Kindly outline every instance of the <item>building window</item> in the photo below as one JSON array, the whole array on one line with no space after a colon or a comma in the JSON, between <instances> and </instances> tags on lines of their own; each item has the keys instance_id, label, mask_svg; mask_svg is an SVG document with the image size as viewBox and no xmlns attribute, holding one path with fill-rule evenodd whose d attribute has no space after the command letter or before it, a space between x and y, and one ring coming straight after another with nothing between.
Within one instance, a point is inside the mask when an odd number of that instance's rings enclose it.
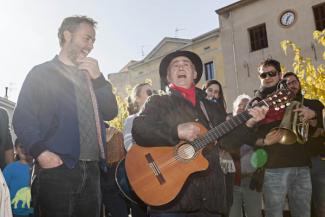
<instances>
[{"instance_id":1,"label":"building window","mask_svg":"<svg viewBox=\"0 0 325 217\"><path fill-rule=\"evenodd\" d=\"M214 66L213 61L209 62L204 64L205 68L205 76L206 80L209 80L214 79Z\"/></svg>"},{"instance_id":2,"label":"building window","mask_svg":"<svg viewBox=\"0 0 325 217\"><path fill-rule=\"evenodd\" d=\"M251 50L252 51L254 51L268 47L268 43L267 36L266 27L265 23L263 24L252 27L248 29L250 38Z\"/></svg>"},{"instance_id":3,"label":"building window","mask_svg":"<svg viewBox=\"0 0 325 217\"><path fill-rule=\"evenodd\" d=\"M316 30L323 31L321 30L325 29L325 3L320 4L315 6L313 6L314 19L315 19Z\"/></svg>"}]
</instances>

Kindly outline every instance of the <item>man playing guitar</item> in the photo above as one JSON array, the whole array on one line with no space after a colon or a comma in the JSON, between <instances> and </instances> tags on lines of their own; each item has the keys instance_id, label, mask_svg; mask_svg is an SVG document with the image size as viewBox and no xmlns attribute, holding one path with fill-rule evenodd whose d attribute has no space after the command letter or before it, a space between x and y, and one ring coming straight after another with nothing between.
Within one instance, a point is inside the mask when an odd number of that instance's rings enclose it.
<instances>
[{"instance_id":1,"label":"man playing guitar","mask_svg":"<svg viewBox=\"0 0 325 217\"><path fill-rule=\"evenodd\" d=\"M202 73L202 62L199 56L192 52L188 51L176 51L163 58L160 65L159 71L161 79L169 89L165 95L154 95L148 98L140 115L134 119L132 134L137 144L146 147L174 147L182 141L192 142L200 137L200 127L195 123L199 123L208 129L222 123L226 118L226 113L216 104L205 99L204 93L194 85L200 81ZM228 197L232 197L232 192L226 190L225 176L220 166L218 154L218 146L213 143L204 148L202 152L204 156L209 162L207 170L190 175L181 191L174 200L161 206L150 206L150 216L155 217L175 217L198 216L207 217L211 216L218 217L228 213L230 204L227 203ZM251 127L259 121L263 119L268 109L265 107L255 107L249 111L251 118L244 124L237 127L234 131L223 137L220 142L227 141L223 144L242 144L245 138L253 138ZM158 179L162 183L166 182L163 175ZM180 168L175 168L177 177L177 171L183 170ZM168 164L173 164L172 159ZM151 155L147 155L149 161ZM186 155L191 153L185 152Z\"/></svg>"}]
</instances>

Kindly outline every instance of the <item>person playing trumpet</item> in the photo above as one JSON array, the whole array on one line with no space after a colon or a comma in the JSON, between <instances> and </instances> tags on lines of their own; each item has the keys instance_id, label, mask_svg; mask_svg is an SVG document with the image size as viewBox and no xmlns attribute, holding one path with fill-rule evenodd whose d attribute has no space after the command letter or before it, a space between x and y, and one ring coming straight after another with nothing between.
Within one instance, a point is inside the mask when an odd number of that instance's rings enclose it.
<instances>
[{"instance_id":1,"label":"person playing trumpet","mask_svg":"<svg viewBox=\"0 0 325 217\"><path fill-rule=\"evenodd\" d=\"M307 145L310 150L312 167L311 168L312 192L312 200L313 204L312 211L313 215L318 217L325 216L325 188L324 184L325 180L325 161L321 159L325 155L324 148L324 137L317 136L314 132L310 132L313 134L307 142ZM296 74L291 72L287 72L283 77L286 81L288 88L296 94L296 100L299 101L303 100L303 106L294 110L294 112L298 112L298 114L300 121L309 125L311 129L322 129L322 110L324 109L324 105L320 101L316 100L302 99L303 97L300 82ZM313 138L316 136L317 138Z\"/></svg>"},{"instance_id":2,"label":"person playing trumpet","mask_svg":"<svg viewBox=\"0 0 325 217\"><path fill-rule=\"evenodd\" d=\"M311 194L312 188L309 164L308 145L295 142L290 145L284 145L280 143L284 135L282 130L271 130L280 126L285 114L285 108L278 110L270 109L266 115L266 118L260 122L256 134L257 136L256 145L265 149L268 157L265 169L263 188L265 207L265 211L266 217L282 217L286 198L288 195L291 216L296 217L310 217L310 212ZM256 97L254 101L264 98L275 91L281 81L281 70L280 63L276 60L272 59L268 59L260 63L258 70L258 74L261 84L260 89L255 92ZM298 112L299 119L306 122L310 122L309 133L313 133L319 121L313 119L320 117L318 107L319 101L304 99L303 104L300 108L294 109L293 112ZM295 94L295 99L301 102L302 98L300 84L296 74L289 72L284 74L283 78L287 84L288 88Z\"/></svg>"}]
</instances>

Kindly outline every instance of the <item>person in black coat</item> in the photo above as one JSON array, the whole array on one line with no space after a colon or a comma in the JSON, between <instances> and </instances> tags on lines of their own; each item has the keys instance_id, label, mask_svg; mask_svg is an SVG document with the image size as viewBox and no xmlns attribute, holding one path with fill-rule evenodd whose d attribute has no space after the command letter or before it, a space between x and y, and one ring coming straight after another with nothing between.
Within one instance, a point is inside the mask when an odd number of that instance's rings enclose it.
<instances>
[{"instance_id":1,"label":"person in black coat","mask_svg":"<svg viewBox=\"0 0 325 217\"><path fill-rule=\"evenodd\" d=\"M266 59L259 64L258 71L258 75L261 83L260 87L255 93L255 97L251 102L259 101L270 94L274 93L283 82L287 83L288 88L294 95L293 101L304 102L302 107L290 109L291 108L270 109L266 115L265 119L259 123L256 133L256 140L255 145L265 150L267 156L267 160L264 167L265 171L263 178L260 179L263 189L263 194L265 215L269 217L283 217L283 209L287 196L288 200L291 216L302 216L306 217L310 216L311 193L312 189L310 173L310 161L308 153L311 147L305 142L292 141L284 140L286 137L283 130L274 130L289 122L284 121L291 115L297 114L297 121L302 120L307 123L310 122L309 127L309 135L306 134L307 138L311 136L313 132L317 127L317 122L320 123L321 119L317 120L321 115L317 105L314 100L302 100L301 90L298 78L294 73L288 72L282 75L280 62L274 59ZM296 130L298 133L298 127L294 127L292 131ZM292 101L291 106L295 104Z\"/></svg>"},{"instance_id":2,"label":"person in black coat","mask_svg":"<svg viewBox=\"0 0 325 217\"><path fill-rule=\"evenodd\" d=\"M160 76L163 82L167 85L169 89L165 95L153 95L149 97L145 104L141 113L135 118L133 126L132 133L137 144L148 147L167 146L176 146L182 140L191 142L198 138L200 133L200 128L193 122L198 122L206 128L214 127L226 120L226 113L219 105L206 99L203 91L195 87L202 75L202 61L198 55L189 51L177 51L167 55L161 62L159 70ZM210 143L203 151L203 155L209 162L208 170L190 175L178 196L170 202L161 206L150 206L149 209L150 216L156 217L215 216L219 217L228 212L230 204L227 201L228 192L226 191L225 176L221 168L218 155L219 146ZM239 126L229 135L224 137L221 142L228 140L224 144L242 143L242 138L248 138L252 132L251 127L260 120L263 119L267 109L265 108L254 108L249 112L253 117L243 125Z\"/></svg>"},{"instance_id":3,"label":"person in black coat","mask_svg":"<svg viewBox=\"0 0 325 217\"><path fill-rule=\"evenodd\" d=\"M320 136L317 131L323 129L323 117L322 113L324 106L319 100L313 99L305 99L304 97L303 102L304 106L297 109L297 111L304 122L308 122L310 134L307 141L306 146L311 157L311 165L310 172L312 187L312 206L311 208L312 212L312 216L316 216L318 217L325 216L325 188L324 184L325 178L324 167L325 169L325 163L322 159L325 152L324 148L325 141L324 137ZM288 72L283 75L284 80L285 78L289 89L294 92L296 96L294 100L301 102L303 97L302 92L301 85L299 79L296 74L292 72Z\"/></svg>"},{"instance_id":4,"label":"person in black coat","mask_svg":"<svg viewBox=\"0 0 325 217\"><path fill-rule=\"evenodd\" d=\"M6 110L2 108L0 108L0 168L3 170L6 164L14 161L14 155L12 139L11 134L9 128L9 121L8 114Z\"/></svg>"}]
</instances>

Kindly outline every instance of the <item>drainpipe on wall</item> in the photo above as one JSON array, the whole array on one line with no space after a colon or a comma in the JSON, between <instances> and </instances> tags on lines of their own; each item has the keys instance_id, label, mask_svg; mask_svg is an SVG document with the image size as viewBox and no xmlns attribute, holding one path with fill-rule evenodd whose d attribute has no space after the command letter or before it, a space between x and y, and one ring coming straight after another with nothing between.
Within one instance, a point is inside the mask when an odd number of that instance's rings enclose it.
<instances>
[{"instance_id":1,"label":"drainpipe on wall","mask_svg":"<svg viewBox=\"0 0 325 217\"><path fill-rule=\"evenodd\" d=\"M230 10L229 14L231 26L232 38L232 48L234 63L235 80L236 84L236 93L238 96L239 92L239 88L238 73L237 67L236 50L235 40L234 29L232 16L232 12Z\"/></svg>"}]
</instances>

